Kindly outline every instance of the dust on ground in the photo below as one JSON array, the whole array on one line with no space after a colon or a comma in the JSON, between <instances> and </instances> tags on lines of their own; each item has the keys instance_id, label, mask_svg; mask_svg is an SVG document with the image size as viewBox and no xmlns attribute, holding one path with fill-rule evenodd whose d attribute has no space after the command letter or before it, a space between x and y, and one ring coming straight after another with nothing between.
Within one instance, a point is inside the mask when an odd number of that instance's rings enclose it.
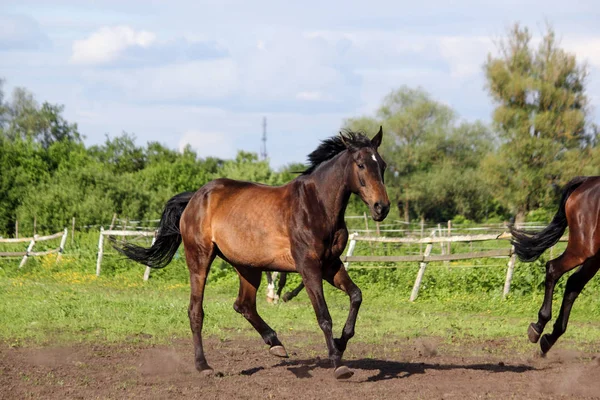
<instances>
[{"instance_id":1,"label":"dust on ground","mask_svg":"<svg viewBox=\"0 0 600 400\"><path fill-rule=\"evenodd\" d=\"M454 399L488 398L509 399L545 399L600 398L600 355L572 350L553 349L545 358L537 357L533 344L530 354L515 353L501 341L468 342L449 349L440 347L440 338L426 338L398 340L381 345L351 342L345 355L346 364L356 373L347 381L336 381L326 355L326 349L321 337L307 338L286 339L290 359L274 358L259 338L240 337L232 340L205 339L205 350L209 362L217 374L211 377L201 376L194 368L191 340L177 340L168 345L154 345L146 343L109 345L79 344L66 347L16 348L0 343L0 399L123 399L318 399L329 398L362 399Z\"/></svg>"}]
</instances>

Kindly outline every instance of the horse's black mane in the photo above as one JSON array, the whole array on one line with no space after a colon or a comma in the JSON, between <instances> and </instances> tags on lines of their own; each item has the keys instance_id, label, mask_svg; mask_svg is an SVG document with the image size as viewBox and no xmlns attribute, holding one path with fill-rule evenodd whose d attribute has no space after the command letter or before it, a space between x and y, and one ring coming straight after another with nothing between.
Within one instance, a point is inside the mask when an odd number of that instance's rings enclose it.
<instances>
[{"instance_id":1,"label":"horse's black mane","mask_svg":"<svg viewBox=\"0 0 600 400\"><path fill-rule=\"evenodd\" d=\"M323 140L317 149L316 149L308 155L309 167L301 174L306 175L310 174L322 163L333 158L338 154L347 149L352 151L366 147L372 147L371 141L363 132L354 132L347 130L343 130L339 135Z\"/></svg>"}]
</instances>

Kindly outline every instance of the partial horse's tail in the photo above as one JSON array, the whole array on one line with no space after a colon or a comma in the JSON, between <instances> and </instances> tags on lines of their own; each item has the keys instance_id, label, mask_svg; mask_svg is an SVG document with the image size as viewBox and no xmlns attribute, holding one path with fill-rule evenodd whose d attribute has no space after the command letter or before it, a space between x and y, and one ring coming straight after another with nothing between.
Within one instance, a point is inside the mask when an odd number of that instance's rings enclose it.
<instances>
[{"instance_id":1,"label":"partial horse's tail","mask_svg":"<svg viewBox=\"0 0 600 400\"><path fill-rule=\"evenodd\" d=\"M125 243L120 247L115 244L113 239L113 246L118 251L133 260L152 268L164 268L172 259L182 241L179 223L184 210L194 194L194 192L184 192L175 196L168 201L162 214L158 230L158 234L154 243L150 248L141 247L133 244Z\"/></svg>"},{"instance_id":2,"label":"partial horse's tail","mask_svg":"<svg viewBox=\"0 0 600 400\"><path fill-rule=\"evenodd\" d=\"M512 237L511 242L515 249L515 252L520 260L526 262L535 261L544 251L557 243L562 236L567 227L567 221L565 209L565 205L570 195L583 183L589 178L585 177L576 177L566 184L564 188L559 208L550 224L543 230L537 233L520 230L511 227L511 231Z\"/></svg>"}]
</instances>

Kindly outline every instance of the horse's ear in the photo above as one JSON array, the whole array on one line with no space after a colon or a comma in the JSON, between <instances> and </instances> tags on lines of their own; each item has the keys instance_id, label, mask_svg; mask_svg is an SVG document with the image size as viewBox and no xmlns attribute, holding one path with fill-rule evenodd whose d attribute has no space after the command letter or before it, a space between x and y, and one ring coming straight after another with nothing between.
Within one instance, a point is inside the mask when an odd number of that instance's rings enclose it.
<instances>
[{"instance_id":1,"label":"horse's ear","mask_svg":"<svg viewBox=\"0 0 600 400\"><path fill-rule=\"evenodd\" d=\"M346 143L346 139L343 135L342 132L339 132L339 136L342 142L346 148L349 148L349 146L347 142Z\"/></svg>"},{"instance_id":2,"label":"horse's ear","mask_svg":"<svg viewBox=\"0 0 600 400\"><path fill-rule=\"evenodd\" d=\"M382 126L380 126L379 132L371 139L371 143L373 146L373 147L377 148L381 145L382 139Z\"/></svg>"}]
</instances>

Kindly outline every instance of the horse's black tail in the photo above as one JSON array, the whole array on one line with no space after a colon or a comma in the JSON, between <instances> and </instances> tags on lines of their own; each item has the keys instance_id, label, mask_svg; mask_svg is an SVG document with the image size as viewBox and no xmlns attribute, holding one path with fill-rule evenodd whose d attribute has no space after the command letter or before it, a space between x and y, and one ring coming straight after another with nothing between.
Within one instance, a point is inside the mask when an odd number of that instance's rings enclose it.
<instances>
[{"instance_id":1,"label":"horse's black tail","mask_svg":"<svg viewBox=\"0 0 600 400\"><path fill-rule=\"evenodd\" d=\"M168 201L162 214L158 230L158 234L154 243L150 248L146 248L132 244L124 243L119 248L113 240L113 246L118 251L133 260L152 268L164 268L172 259L182 241L181 233L179 227L180 219L184 210L194 194L194 192L184 192L175 196Z\"/></svg>"},{"instance_id":2,"label":"horse's black tail","mask_svg":"<svg viewBox=\"0 0 600 400\"><path fill-rule=\"evenodd\" d=\"M537 233L520 230L511 227L511 231L512 237L511 242L515 249L515 252L521 261L529 262L534 261L547 249L556 244L562 236L567 227L567 221L565 209L566 202L570 195L583 183L587 180L587 177L576 177L566 184L564 188L559 208L550 224L543 230Z\"/></svg>"}]
</instances>

